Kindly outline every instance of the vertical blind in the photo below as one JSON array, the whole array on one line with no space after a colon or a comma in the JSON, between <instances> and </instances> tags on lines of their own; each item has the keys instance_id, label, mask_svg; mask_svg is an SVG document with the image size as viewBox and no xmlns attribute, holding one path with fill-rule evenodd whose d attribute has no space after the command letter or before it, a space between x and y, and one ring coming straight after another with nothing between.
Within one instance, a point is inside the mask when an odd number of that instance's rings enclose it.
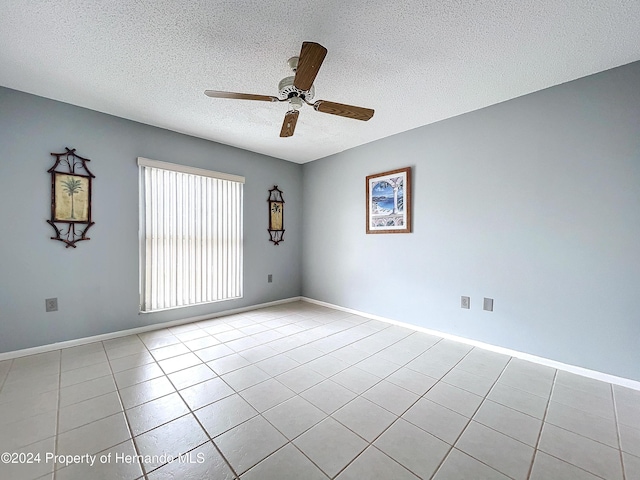
<instances>
[{"instance_id":1,"label":"vertical blind","mask_svg":"<svg viewBox=\"0 0 640 480\"><path fill-rule=\"evenodd\" d=\"M244 178L237 176L139 158L138 163L142 170L143 186L144 217L141 221L142 238L141 285L141 311L147 312L242 297L243 246L242 207Z\"/></svg>"}]
</instances>

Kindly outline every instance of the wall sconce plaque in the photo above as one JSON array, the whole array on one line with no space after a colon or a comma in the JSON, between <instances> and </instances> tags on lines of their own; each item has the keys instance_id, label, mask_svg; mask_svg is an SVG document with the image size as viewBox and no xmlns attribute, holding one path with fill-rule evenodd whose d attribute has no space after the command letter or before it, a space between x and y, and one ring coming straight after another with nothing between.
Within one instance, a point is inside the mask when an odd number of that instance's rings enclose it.
<instances>
[{"instance_id":1,"label":"wall sconce plaque","mask_svg":"<svg viewBox=\"0 0 640 480\"><path fill-rule=\"evenodd\" d=\"M269 196L267 200L269 204L269 226L268 230L270 235L270 240L277 246L283 239L284 231L283 218L284 215L283 210L284 204L283 193L276 185L271 189L269 191Z\"/></svg>"},{"instance_id":2,"label":"wall sconce plaque","mask_svg":"<svg viewBox=\"0 0 640 480\"><path fill-rule=\"evenodd\" d=\"M95 223L91 221L91 194L92 178L95 178L86 165L90 160L77 155L74 149L65 148L66 152L50 154L56 158L54 165L48 171L51 175L51 219L46 221L55 229L56 236L51 238L65 243L67 248L71 247L76 248L76 242L91 239L85 236L89 228ZM59 227L56 223L64 224ZM85 174L79 172L84 169Z\"/></svg>"}]
</instances>

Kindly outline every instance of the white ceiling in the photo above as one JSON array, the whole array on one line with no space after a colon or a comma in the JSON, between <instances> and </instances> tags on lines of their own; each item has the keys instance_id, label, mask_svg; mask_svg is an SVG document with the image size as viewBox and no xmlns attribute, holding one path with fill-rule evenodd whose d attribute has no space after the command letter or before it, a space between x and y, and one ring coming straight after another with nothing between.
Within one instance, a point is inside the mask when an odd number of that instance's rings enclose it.
<instances>
[{"instance_id":1,"label":"white ceiling","mask_svg":"<svg viewBox=\"0 0 640 480\"><path fill-rule=\"evenodd\" d=\"M384 137L640 59L640 0L413 0L404 1L324 0L57 0L0 0L0 85L295 162L304 163ZM316 41L329 50L315 83L316 98L376 109L375 116L367 123L302 109L294 137L278 137L287 104L206 98L205 88L276 96L278 80L289 75L286 59L299 53L302 41Z\"/></svg>"}]
</instances>

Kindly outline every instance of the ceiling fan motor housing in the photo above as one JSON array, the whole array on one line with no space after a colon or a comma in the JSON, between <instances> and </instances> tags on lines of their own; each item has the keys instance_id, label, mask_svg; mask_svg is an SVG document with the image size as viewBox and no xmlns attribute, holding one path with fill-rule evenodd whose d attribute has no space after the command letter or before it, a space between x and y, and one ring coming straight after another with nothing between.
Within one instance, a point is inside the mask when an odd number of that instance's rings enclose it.
<instances>
[{"instance_id":1,"label":"ceiling fan motor housing","mask_svg":"<svg viewBox=\"0 0 640 480\"><path fill-rule=\"evenodd\" d=\"M284 99L295 97L299 97L305 99L309 101L314 98L315 90L313 84L310 89L305 91L299 89L294 86L294 76L290 76L284 78L280 81L278 86L279 92L280 97Z\"/></svg>"}]
</instances>

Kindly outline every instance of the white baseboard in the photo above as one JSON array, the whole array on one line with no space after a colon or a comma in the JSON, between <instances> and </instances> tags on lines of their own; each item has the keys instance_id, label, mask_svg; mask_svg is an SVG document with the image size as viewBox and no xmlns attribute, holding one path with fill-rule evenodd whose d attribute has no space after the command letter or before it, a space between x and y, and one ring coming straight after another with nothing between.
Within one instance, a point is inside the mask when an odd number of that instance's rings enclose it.
<instances>
[{"instance_id":1,"label":"white baseboard","mask_svg":"<svg viewBox=\"0 0 640 480\"><path fill-rule=\"evenodd\" d=\"M0 361L7 360L37 354L44 353L60 349L72 347L120 337L142 333L199 321L246 312L271 306L294 302L303 299L299 296L250 306L237 308L209 314L181 319L140 327L87 337L40 346L2 353L0 353Z\"/></svg>"},{"instance_id":2,"label":"white baseboard","mask_svg":"<svg viewBox=\"0 0 640 480\"><path fill-rule=\"evenodd\" d=\"M568 364L522 352L426 328L376 315L305 297L298 296L285 299L198 316L192 317L114 332L8 352L0 353L0 361L12 359L102 341L205 320L236 314L268 307L302 300L306 302L319 305L376 320L437 336L491 351L507 355L583 376L633 389L640 390L640 382Z\"/></svg>"},{"instance_id":3,"label":"white baseboard","mask_svg":"<svg viewBox=\"0 0 640 480\"><path fill-rule=\"evenodd\" d=\"M302 296L301 300L307 302L350 313L364 317L384 322L452 340L498 353L505 354L517 358L571 373L637 390L640 390L640 382L634 380L616 376L592 370L577 366L570 365L549 359L521 352L450 334L387 318L313 299Z\"/></svg>"}]
</instances>

